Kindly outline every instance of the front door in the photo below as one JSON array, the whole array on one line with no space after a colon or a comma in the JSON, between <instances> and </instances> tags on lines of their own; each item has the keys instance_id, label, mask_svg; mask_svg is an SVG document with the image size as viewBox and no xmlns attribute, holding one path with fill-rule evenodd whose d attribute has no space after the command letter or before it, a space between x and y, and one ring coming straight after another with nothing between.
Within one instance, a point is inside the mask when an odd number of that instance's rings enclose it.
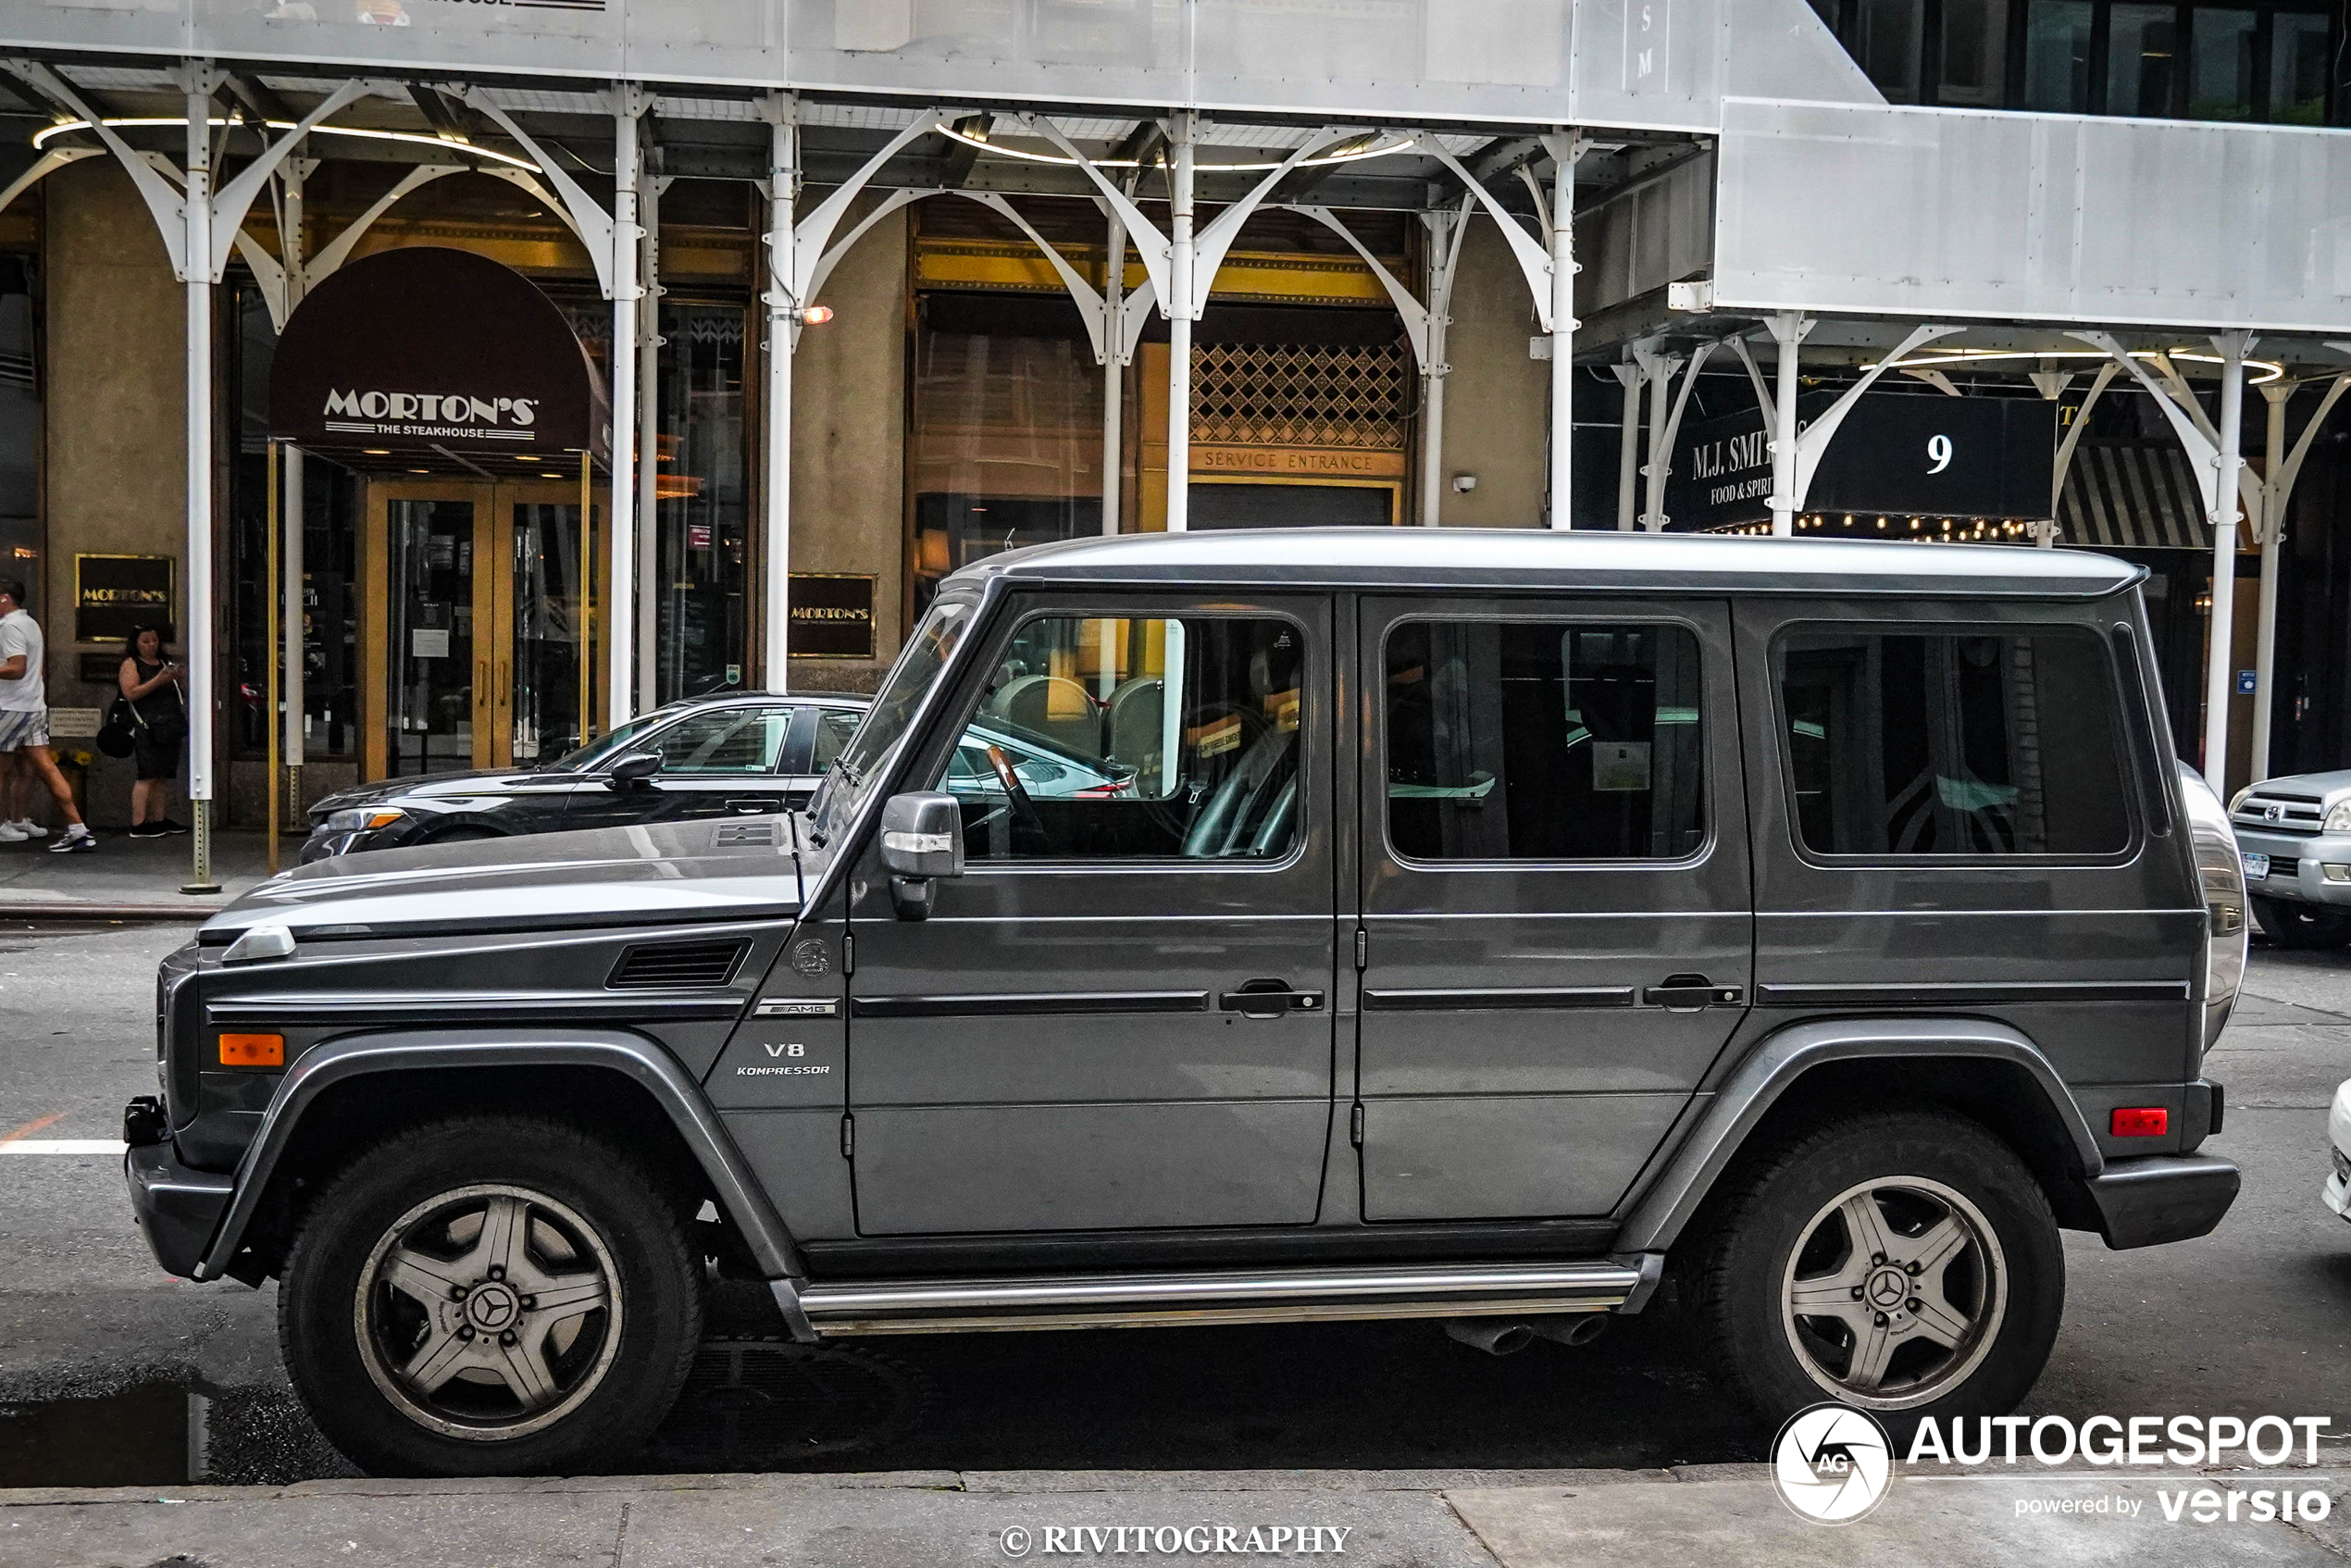
<instances>
[{"instance_id":1,"label":"front door","mask_svg":"<svg viewBox=\"0 0 2351 1568\"><path fill-rule=\"evenodd\" d=\"M1123 604L1120 616L1040 604L1012 607L957 696L959 719L930 739L898 788L952 791L962 803L968 872L937 884L937 909L923 922L895 917L888 876L869 861L852 876L849 1126L858 1227L865 1235L1311 1224L1317 1217L1332 1111L1335 927L1330 604L1319 596L1164 597Z\"/></svg>"},{"instance_id":2,"label":"front door","mask_svg":"<svg viewBox=\"0 0 2351 1568\"><path fill-rule=\"evenodd\" d=\"M1363 770L1362 994L1360 1025L1362 1211L1367 1221L1599 1216L1617 1204L1741 1019L1751 982L1752 911L1727 609L1721 602L1365 600L1360 657L1375 710Z\"/></svg>"},{"instance_id":3,"label":"front door","mask_svg":"<svg viewBox=\"0 0 2351 1568\"><path fill-rule=\"evenodd\" d=\"M373 589L362 598L362 716L367 778L527 765L553 759L581 743L579 562L585 549L600 583L603 574L593 541L581 540L579 491L560 483L498 484L422 479L369 483L365 567ZM600 688L587 705L591 724L599 709Z\"/></svg>"}]
</instances>

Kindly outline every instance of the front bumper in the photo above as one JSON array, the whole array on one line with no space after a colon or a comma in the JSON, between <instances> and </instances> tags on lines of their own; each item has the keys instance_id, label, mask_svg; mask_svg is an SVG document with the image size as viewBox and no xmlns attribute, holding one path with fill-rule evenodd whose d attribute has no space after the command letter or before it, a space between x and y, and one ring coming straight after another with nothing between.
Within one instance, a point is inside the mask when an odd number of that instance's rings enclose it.
<instances>
[{"instance_id":1,"label":"front bumper","mask_svg":"<svg viewBox=\"0 0 2351 1568\"><path fill-rule=\"evenodd\" d=\"M2332 1170L2321 1189L2322 1200L2334 1213L2351 1222L2351 1081L2339 1086L2330 1109L2328 1130Z\"/></svg>"},{"instance_id":2,"label":"front bumper","mask_svg":"<svg viewBox=\"0 0 2351 1568\"><path fill-rule=\"evenodd\" d=\"M2193 1238L2210 1233L2232 1205L2241 1187L2240 1170L2233 1162L2209 1154L2148 1156L2109 1161L2101 1175L2085 1184L2100 1215L2100 1229L2109 1249L2125 1250Z\"/></svg>"},{"instance_id":3,"label":"front bumper","mask_svg":"<svg viewBox=\"0 0 2351 1568\"><path fill-rule=\"evenodd\" d=\"M2246 878L2248 895L2318 905L2351 908L2351 835L2332 834L2307 836L2266 832L2237 823L2233 832L2241 854L2269 855L2271 872L2267 878ZM2333 866L2335 880L2329 880L2326 868Z\"/></svg>"},{"instance_id":4,"label":"front bumper","mask_svg":"<svg viewBox=\"0 0 2351 1568\"><path fill-rule=\"evenodd\" d=\"M134 1216L159 1264L170 1275L193 1279L234 1192L232 1176L193 1170L179 1164L173 1143L168 1141L130 1147L125 1157L125 1171Z\"/></svg>"}]
</instances>

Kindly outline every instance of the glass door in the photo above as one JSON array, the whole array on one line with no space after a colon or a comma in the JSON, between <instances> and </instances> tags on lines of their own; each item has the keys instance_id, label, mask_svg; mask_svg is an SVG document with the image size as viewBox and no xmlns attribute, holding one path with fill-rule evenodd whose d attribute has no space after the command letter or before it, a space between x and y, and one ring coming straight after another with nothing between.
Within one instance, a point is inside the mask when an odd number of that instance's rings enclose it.
<instances>
[{"instance_id":1,"label":"glass door","mask_svg":"<svg viewBox=\"0 0 2351 1568\"><path fill-rule=\"evenodd\" d=\"M598 594L606 575L599 560L602 491L591 493L589 533L583 538L579 489L560 483L500 484L420 479L370 484L366 566L379 591L362 596L363 713L366 777L369 778L533 765L560 757L603 728L604 643ZM591 563L591 598L586 615L578 602L583 552ZM584 663L592 678L583 730L580 673Z\"/></svg>"}]
</instances>

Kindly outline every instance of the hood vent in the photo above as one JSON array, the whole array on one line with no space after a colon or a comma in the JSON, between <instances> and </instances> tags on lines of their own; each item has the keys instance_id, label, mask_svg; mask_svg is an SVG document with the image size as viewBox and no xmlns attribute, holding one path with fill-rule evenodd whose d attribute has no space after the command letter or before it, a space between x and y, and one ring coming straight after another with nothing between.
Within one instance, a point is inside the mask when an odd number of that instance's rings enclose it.
<instances>
[{"instance_id":1,"label":"hood vent","mask_svg":"<svg viewBox=\"0 0 2351 1568\"><path fill-rule=\"evenodd\" d=\"M775 844L777 840L777 824L772 820L721 824L715 829L714 846L747 844Z\"/></svg>"},{"instance_id":2,"label":"hood vent","mask_svg":"<svg viewBox=\"0 0 2351 1568\"><path fill-rule=\"evenodd\" d=\"M689 989L723 987L730 980L750 945L748 940L660 943L633 946L627 950L606 983L607 989Z\"/></svg>"}]
</instances>

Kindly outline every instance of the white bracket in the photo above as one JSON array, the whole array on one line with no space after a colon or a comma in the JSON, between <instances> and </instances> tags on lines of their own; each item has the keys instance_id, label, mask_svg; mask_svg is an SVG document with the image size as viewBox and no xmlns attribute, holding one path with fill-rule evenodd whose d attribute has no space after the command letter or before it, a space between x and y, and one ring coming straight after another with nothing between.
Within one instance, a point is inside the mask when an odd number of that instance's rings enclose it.
<instances>
[{"instance_id":1,"label":"white bracket","mask_svg":"<svg viewBox=\"0 0 2351 1568\"><path fill-rule=\"evenodd\" d=\"M1287 208L1317 221L1341 237L1355 252L1385 289L1402 321L1421 371L1425 375L1445 373L1431 367L1430 311L1370 251L1361 239L1326 207L1299 205ZM1436 291L1437 267L1432 268L1432 295ZM1458 256L1458 244L1452 253Z\"/></svg>"},{"instance_id":2,"label":"white bracket","mask_svg":"<svg viewBox=\"0 0 2351 1568\"><path fill-rule=\"evenodd\" d=\"M1899 372L1907 377L1917 380L1940 391L1948 396L1957 397L1964 395L1944 370L1931 367L1898 367Z\"/></svg>"},{"instance_id":3,"label":"white bracket","mask_svg":"<svg viewBox=\"0 0 2351 1568\"><path fill-rule=\"evenodd\" d=\"M864 165L794 225L795 278L775 280L796 312L814 296L815 269L825 259L832 232L853 201L877 173L906 145L924 135L933 134L949 111L934 106L928 109L870 156Z\"/></svg>"},{"instance_id":4,"label":"white bracket","mask_svg":"<svg viewBox=\"0 0 2351 1568\"><path fill-rule=\"evenodd\" d=\"M1661 508L1666 480L1670 477L1671 458L1679 427L1705 361L1719 344L1715 342L1702 342L1693 350L1683 376L1682 387L1674 396L1669 416L1656 442L1652 463L1660 471L1654 476L1661 507L1646 520L1650 532L1661 531L1669 520Z\"/></svg>"},{"instance_id":5,"label":"white bracket","mask_svg":"<svg viewBox=\"0 0 2351 1568\"><path fill-rule=\"evenodd\" d=\"M2139 383L2155 402L2190 457L2208 520L2219 516L2219 456L2216 440L2206 432L2200 408L2192 416L2167 388L2162 385L2108 333L2098 331L2070 331L2068 335L2099 348Z\"/></svg>"},{"instance_id":6,"label":"white bracket","mask_svg":"<svg viewBox=\"0 0 2351 1568\"><path fill-rule=\"evenodd\" d=\"M1536 314L1542 331L1549 334L1553 329L1550 305L1552 265L1548 245L1528 233L1523 223L1502 207L1491 192L1475 180L1458 158L1433 137L1413 136L1412 140L1463 182L1469 196L1484 206L1501 230L1534 299ZM1548 212L1549 205L1538 194L1538 214Z\"/></svg>"},{"instance_id":7,"label":"white bracket","mask_svg":"<svg viewBox=\"0 0 2351 1568\"><path fill-rule=\"evenodd\" d=\"M2077 411L2074 420L2060 442L2054 461L2051 515L2054 519L2060 504L2065 480L2073 454L2087 426L2089 414L2100 395L2123 368L2118 365L2109 363L2101 366ZM2060 393L2064 384L2072 379L2070 374L2056 377ZM2041 385L2040 377L2050 373L2035 373L2035 386ZM2044 395L2055 399L2044 387Z\"/></svg>"},{"instance_id":8,"label":"white bracket","mask_svg":"<svg viewBox=\"0 0 2351 1568\"><path fill-rule=\"evenodd\" d=\"M1775 404L1745 336L1735 336L1727 340L1729 345L1747 371L1768 432L1773 429L1775 417Z\"/></svg>"},{"instance_id":9,"label":"white bracket","mask_svg":"<svg viewBox=\"0 0 2351 1568\"><path fill-rule=\"evenodd\" d=\"M77 161L104 155L102 149L73 147L53 147L44 151L39 158L5 189L0 189L0 211L4 211L19 195L48 175Z\"/></svg>"},{"instance_id":10,"label":"white bracket","mask_svg":"<svg viewBox=\"0 0 2351 1568\"><path fill-rule=\"evenodd\" d=\"M580 186L578 181L502 108L491 102L484 91L463 83L449 83L442 89L489 118L530 156L559 194L561 206L572 229L581 241L594 268L603 297L610 301L614 296L614 256L615 229L613 217Z\"/></svg>"},{"instance_id":11,"label":"white bracket","mask_svg":"<svg viewBox=\"0 0 2351 1568\"><path fill-rule=\"evenodd\" d=\"M2351 389L2351 373L2335 377L2276 474L2263 476L2258 542L2270 543L2282 539L2287 504L2298 478L2299 470L2319 431L2336 403ZM2300 382L2281 387L2264 386L2261 391L2273 406L2291 397Z\"/></svg>"},{"instance_id":12,"label":"white bracket","mask_svg":"<svg viewBox=\"0 0 2351 1568\"><path fill-rule=\"evenodd\" d=\"M1800 512L1812 478L1831 439L1858 399L1888 369L1899 368L1901 357L1924 343L1962 330L1955 325L1924 324L1915 328L1889 355L1864 372L1860 379L1798 435L1795 458L1793 509Z\"/></svg>"},{"instance_id":13,"label":"white bracket","mask_svg":"<svg viewBox=\"0 0 2351 1568\"><path fill-rule=\"evenodd\" d=\"M346 80L248 165L232 180L218 186L211 196L212 245L208 280L217 284L225 273L229 255L251 206L282 161L300 146L305 136L330 114L371 90L374 84L363 79Z\"/></svg>"},{"instance_id":14,"label":"white bracket","mask_svg":"<svg viewBox=\"0 0 2351 1568\"><path fill-rule=\"evenodd\" d=\"M0 61L0 66L57 107L84 121L126 170L156 222L176 278L184 282L191 277L186 252L186 215L183 196L143 156L134 151L79 95L66 81L48 67L34 61L11 58Z\"/></svg>"}]
</instances>

